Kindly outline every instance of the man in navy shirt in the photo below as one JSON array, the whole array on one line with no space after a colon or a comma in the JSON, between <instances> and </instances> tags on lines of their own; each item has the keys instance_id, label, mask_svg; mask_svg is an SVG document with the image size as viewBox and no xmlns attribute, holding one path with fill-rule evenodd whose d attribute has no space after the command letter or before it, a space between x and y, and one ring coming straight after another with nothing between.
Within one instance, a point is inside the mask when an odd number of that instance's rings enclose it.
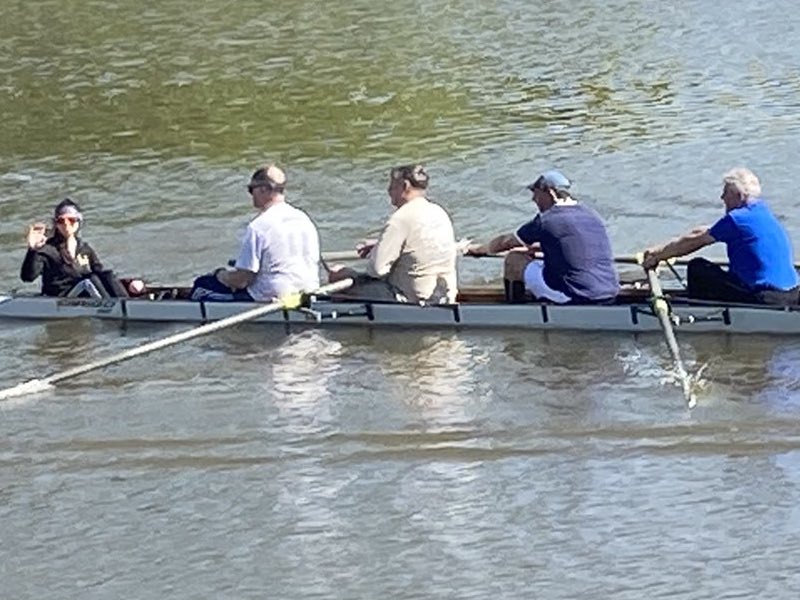
<instances>
[{"instance_id":1,"label":"man in navy shirt","mask_svg":"<svg viewBox=\"0 0 800 600\"><path fill-rule=\"evenodd\" d=\"M724 174L722 198L727 213L710 228L701 227L662 245L647 249L644 254L644 268L654 268L660 261L691 253L716 242L725 242L730 266L727 271L703 258L692 259L687 266L687 281L688 293L691 298L745 303L787 305L797 304L800 291L798 275L793 265L793 250L787 233L762 199L760 182L753 172L744 168L735 168Z\"/></svg>"},{"instance_id":2,"label":"man in navy shirt","mask_svg":"<svg viewBox=\"0 0 800 600\"><path fill-rule=\"evenodd\" d=\"M524 224L514 233L498 236L486 244L471 246L466 253L476 255L491 254L508 250L522 250L508 253L503 266L507 300L513 302L525 301L525 289L537 299L560 303L604 303L612 301L618 293L619 283L609 239L603 222L595 211L575 201L569 194L571 183L560 171L548 170L528 187L540 212L534 219ZM543 259L537 259L532 251L541 251Z\"/></svg>"}]
</instances>

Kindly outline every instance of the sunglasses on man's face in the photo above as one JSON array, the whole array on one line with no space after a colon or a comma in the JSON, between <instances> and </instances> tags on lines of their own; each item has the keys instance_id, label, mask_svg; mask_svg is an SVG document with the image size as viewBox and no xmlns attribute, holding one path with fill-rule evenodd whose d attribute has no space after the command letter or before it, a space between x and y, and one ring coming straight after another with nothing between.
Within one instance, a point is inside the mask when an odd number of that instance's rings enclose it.
<instances>
[{"instance_id":1,"label":"sunglasses on man's face","mask_svg":"<svg viewBox=\"0 0 800 600\"><path fill-rule=\"evenodd\" d=\"M248 193L252 195L255 189L263 187L270 190L274 189L272 185L266 182L262 183L248 184L247 189Z\"/></svg>"},{"instance_id":2,"label":"sunglasses on man's face","mask_svg":"<svg viewBox=\"0 0 800 600\"><path fill-rule=\"evenodd\" d=\"M79 221L77 218L71 217L59 217L56 222L60 224L69 224L73 225Z\"/></svg>"},{"instance_id":3,"label":"sunglasses on man's face","mask_svg":"<svg viewBox=\"0 0 800 600\"><path fill-rule=\"evenodd\" d=\"M528 188L531 192L538 190L543 190L547 188L544 178L540 176L534 183L529 185Z\"/></svg>"}]
</instances>

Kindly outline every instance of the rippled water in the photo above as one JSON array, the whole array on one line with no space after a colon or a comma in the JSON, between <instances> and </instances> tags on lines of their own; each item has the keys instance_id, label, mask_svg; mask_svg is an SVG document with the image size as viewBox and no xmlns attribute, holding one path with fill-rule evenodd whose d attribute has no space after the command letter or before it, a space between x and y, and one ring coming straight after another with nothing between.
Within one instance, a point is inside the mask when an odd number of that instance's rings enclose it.
<instances>
[{"instance_id":1,"label":"rippled water","mask_svg":"<svg viewBox=\"0 0 800 600\"><path fill-rule=\"evenodd\" d=\"M60 384L52 391L0 405L0 596L11 598L380 598L577 598L797 598L798 590L800 467L800 342L792 338L680 336L681 352L692 370L707 363L698 409L688 412L670 375L670 358L660 336L498 332L337 331L285 333L244 326ZM800 233L794 202L800 96L800 57L792 41L800 16L794 2L597 1L413 2L146 2L48 0L0 6L0 267L9 288L35 289L16 281L27 222L46 217L57 199L71 194L87 214L86 236L111 268L155 280L184 282L231 257L250 208L243 186L256 164L275 159L288 167L291 198L317 220L326 250L349 249L388 215L385 175L394 164L422 159L432 175L433 195L452 213L458 235L482 239L517 226L533 209L521 188L545 167L559 166L575 180L577 194L606 217L617 254L628 253L719 216L719 175L732 165L747 164L762 176L766 195L797 243ZM0 387L72 367L180 329L176 326L0 322ZM497 280L499 263L463 260L460 274L465 283Z\"/></svg>"}]
</instances>

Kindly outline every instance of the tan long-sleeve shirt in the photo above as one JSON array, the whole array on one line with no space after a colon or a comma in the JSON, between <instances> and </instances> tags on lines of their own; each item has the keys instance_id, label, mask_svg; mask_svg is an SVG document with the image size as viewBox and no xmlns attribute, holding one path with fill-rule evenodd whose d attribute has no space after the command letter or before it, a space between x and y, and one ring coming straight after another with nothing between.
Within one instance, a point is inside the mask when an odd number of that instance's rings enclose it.
<instances>
[{"instance_id":1,"label":"tan long-sleeve shirt","mask_svg":"<svg viewBox=\"0 0 800 600\"><path fill-rule=\"evenodd\" d=\"M442 298L455 303L457 292L457 279L456 268L457 248L451 219L442 207L421 196L399 207L389 218L368 258L367 273L373 277L383 278L402 292L410 302L437 301Z\"/></svg>"}]
</instances>

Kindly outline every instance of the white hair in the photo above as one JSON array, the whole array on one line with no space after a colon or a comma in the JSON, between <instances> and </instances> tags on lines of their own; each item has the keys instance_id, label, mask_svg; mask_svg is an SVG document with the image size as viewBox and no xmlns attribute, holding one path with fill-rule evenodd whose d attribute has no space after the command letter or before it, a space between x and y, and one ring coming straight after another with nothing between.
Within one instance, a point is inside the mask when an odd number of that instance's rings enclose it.
<instances>
[{"instance_id":1,"label":"white hair","mask_svg":"<svg viewBox=\"0 0 800 600\"><path fill-rule=\"evenodd\" d=\"M726 172L723 177L723 184L733 186L744 198L758 198L761 194L761 186L758 178L753 172L746 168L741 167L737 167Z\"/></svg>"}]
</instances>

